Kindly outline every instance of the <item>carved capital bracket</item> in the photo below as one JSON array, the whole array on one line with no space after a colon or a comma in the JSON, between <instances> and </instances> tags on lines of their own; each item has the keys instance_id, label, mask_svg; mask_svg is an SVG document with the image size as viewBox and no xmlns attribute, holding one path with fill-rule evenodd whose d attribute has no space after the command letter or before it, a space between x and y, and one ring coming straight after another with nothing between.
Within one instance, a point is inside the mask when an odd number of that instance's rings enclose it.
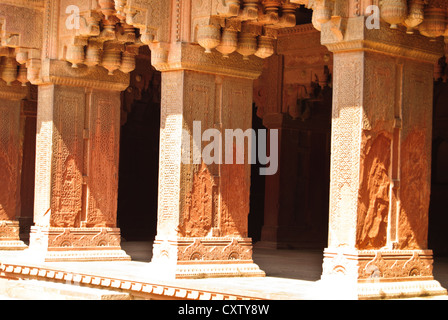
<instances>
[{"instance_id":1,"label":"carved capital bracket","mask_svg":"<svg viewBox=\"0 0 448 320\"><path fill-rule=\"evenodd\" d=\"M128 73L118 72L113 75L109 75L107 70L98 66L93 67L81 66L78 68L71 68L66 62L58 60L45 60L42 66L42 76L40 84L50 84L75 87L82 87L94 89L117 91L123 91L129 86L130 76Z\"/></svg>"},{"instance_id":2,"label":"carved capital bracket","mask_svg":"<svg viewBox=\"0 0 448 320\"><path fill-rule=\"evenodd\" d=\"M202 48L197 45L189 43L174 43L168 46L163 44L151 47L152 57L152 65L159 71L165 71L186 70L209 73L251 79L255 79L259 77L262 71L264 61L256 57L250 57L250 59L245 61L237 56L233 55L227 59L223 59L219 53L214 52L210 54L204 54Z\"/></svg>"},{"instance_id":3,"label":"carved capital bracket","mask_svg":"<svg viewBox=\"0 0 448 320\"><path fill-rule=\"evenodd\" d=\"M365 27L365 17L361 16L345 19L341 23L345 29L342 38L340 32L335 32L334 25L327 23L322 26L321 39L321 43L327 47L331 52L358 51L368 51L379 52L401 57L414 59L435 64L444 53L444 44L442 40L438 41L433 41L421 35L409 35L403 30L397 30L386 27L383 22L380 29L372 29L370 30Z\"/></svg>"}]
</instances>

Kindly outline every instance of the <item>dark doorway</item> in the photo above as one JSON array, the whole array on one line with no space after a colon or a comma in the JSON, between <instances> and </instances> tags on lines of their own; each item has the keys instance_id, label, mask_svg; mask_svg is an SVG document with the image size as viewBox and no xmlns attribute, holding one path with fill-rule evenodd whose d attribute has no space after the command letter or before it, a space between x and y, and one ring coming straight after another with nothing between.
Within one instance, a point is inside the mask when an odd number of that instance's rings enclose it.
<instances>
[{"instance_id":1,"label":"dark doorway","mask_svg":"<svg viewBox=\"0 0 448 320\"><path fill-rule=\"evenodd\" d=\"M156 71L151 65L150 53L148 48L142 48L136 59L136 69L131 74L131 84L122 96L122 104L119 181L118 204L118 225L125 241L153 241L156 234L157 216L158 181L159 145L160 115L160 99L161 95L160 88L161 81L160 72Z\"/></svg>"},{"instance_id":2,"label":"dark doorway","mask_svg":"<svg viewBox=\"0 0 448 320\"><path fill-rule=\"evenodd\" d=\"M251 165L251 177L250 200L250 210L248 220L248 234L250 238L252 238L253 243L260 241L262 229L264 222L265 187L265 176L260 175L260 169L262 166L257 160L257 163ZM254 103L252 118L252 128L256 133L256 140L258 144L258 130L261 129L267 130L267 128L263 126L263 120L257 116L256 107Z\"/></svg>"},{"instance_id":3,"label":"dark doorway","mask_svg":"<svg viewBox=\"0 0 448 320\"><path fill-rule=\"evenodd\" d=\"M448 198L448 83L439 80L435 83L434 92L433 128L432 161L432 176L431 197L429 215L428 240L428 247L433 250L435 256L448 256L448 233L445 231L448 226L448 212L447 208L448 204L447 200Z\"/></svg>"}]
</instances>

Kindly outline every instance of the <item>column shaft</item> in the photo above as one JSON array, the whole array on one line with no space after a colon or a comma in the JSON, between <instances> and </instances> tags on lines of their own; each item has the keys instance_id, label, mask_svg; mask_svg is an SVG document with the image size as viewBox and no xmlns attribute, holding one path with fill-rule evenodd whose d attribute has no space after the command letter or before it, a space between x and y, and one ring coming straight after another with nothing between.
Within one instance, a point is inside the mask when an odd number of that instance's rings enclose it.
<instances>
[{"instance_id":1,"label":"column shaft","mask_svg":"<svg viewBox=\"0 0 448 320\"><path fill-rule=\"evenodd\" d=\"M20 163L22 151L21 148L21 125L20 121L21 105L21 99L25 97L26 93L26 89L15 86L8 86L2 85L0 89L0 95L1 99L0 106L0 250L21 250L26 248L25 244L19 239L19 223L17 219L20 215L20 188L21 172Z\"/></svg>"},{"instance_id":2,"label":"column shaft","mask_svg":"<svg viewBox=\"0 0 448 320\"><path fill-rule=\"evenodd\" d=\"M250 186L250 164L248 160L248 141L244 142L244 163L227 163L225 156L225 144L230 143L234 153L234 159L238 148L236 140L228 142L225 138L225 129L240 129L244 132L251 128L252 106L252 80L190 71L162 72L162 101L158 227L152 262L152 266L168 277L186 278L190 277L229 276L239 275L254 276L265 275L252 261L252 250L251 239L247 238ZM209 128L212 135L207 138L202 134ZM205 156L210 156L216 160L211 162Z\"/></svg>"},{"instance_id":3,"label":"column shaft","mask_svg":"<svg viewBox=\"0 0 448 320\"><path fill-rule=\"evenodd\" d=\"M127 260L131 259L120 249L120 231L116 224L118 189L118 171L120 112L120 92L111 85L109 90L106 82L104 88L93 88L84 82L82 86L72 86L60 84L46 84L39 87L36 152L36 177L34 226L31 231L30 252L37 257L48 261L71 260Z\"/></svg>"}]
</instances>

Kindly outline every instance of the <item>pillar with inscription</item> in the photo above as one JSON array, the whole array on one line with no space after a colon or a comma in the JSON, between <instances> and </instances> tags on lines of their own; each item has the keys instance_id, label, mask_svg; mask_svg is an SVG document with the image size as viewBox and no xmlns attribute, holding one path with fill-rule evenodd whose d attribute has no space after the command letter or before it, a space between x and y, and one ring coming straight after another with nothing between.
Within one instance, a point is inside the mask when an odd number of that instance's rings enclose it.
<instances>
[{"instance_id":1,"label":"pillar with inscription","mask_svg":"<svg viewBox=\"0 0 448 320\"><path fill-rule=\"evenodd\" d=\"M248 140L244 142L244 161L239 162L225 159L225 146L230 145L235 157L237 140L225 139L226 129L240 129L244 132L252 126L252 101L253 79L259 75L262 66L259 59L255 58L244 62L241 56L236 55L224 60L217 52L205 54L199 45L179 43L171 47L171 54L176 57L183 57L181 61L155 65L162 73L162 95L159 185L159 201L157 233L154 245L151 268L159 277L178 278L190 278L236 276L263 276L264 272L252 261L252 243L247 234L248 228L250 181L250 164L248 160Z\"/></svg>"},{"instance_id":2,"label":"pillar with inscription","mask_svg":"<svg viewBox=\"0 0 448 320\"><path fill-rule=\"evenodd\" d=\"M420 35L408 35L402 30L395 30L382 23L380 29L366 29L364 16L347 18L339 27L331 22L322 25L322 42L334 55L334 71L332 128L329 235L328 246L324 252L322 284L340 284L329 288L336 289L339 298L345 293L351 298L380 298L446 294L446 290L433 278L433 252L427 247L431 168L431 138L434 64L443 53L443 42L433 41Z\"/></svg>"},{"instance_id":3,"label":"pillar with inscription","mask_svg":"<svg viewBox=\"0 0 448 320\"><path fill-rule=\"evenodd\" d=\"M1 99L0 106L0 250L23 250L27 246L19 239L19 223L20 209L21 153L21 125L20 121L21 107L21 100L26 96L27 88L15 83L9 86L3 83L0 86L0 95ZM13 65L17 65L13 57Z\"/></svg>"}]
</instances>

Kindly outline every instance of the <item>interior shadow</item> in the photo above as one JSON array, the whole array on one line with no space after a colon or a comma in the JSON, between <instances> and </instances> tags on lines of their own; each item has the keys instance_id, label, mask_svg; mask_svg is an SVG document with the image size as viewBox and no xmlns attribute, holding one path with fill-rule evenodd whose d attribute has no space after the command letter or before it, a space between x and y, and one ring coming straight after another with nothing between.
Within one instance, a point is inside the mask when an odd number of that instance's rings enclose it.
<instances>
[{"instance_id":1,"label":"interior shadow","mask_svg":"<svg viewBox=\"0 0 448 320\"><path fill-rule=\"evenodd\" d=\"M149 49L143 47L136 59L136 69L131 74L131 82L129 87L122 95L122 102L119 180L118 201L118 224L124 241L152 241L156 235L158 186L160 119L160 73L151 66L150 54Z\"/></svg>"}]
</instances>

